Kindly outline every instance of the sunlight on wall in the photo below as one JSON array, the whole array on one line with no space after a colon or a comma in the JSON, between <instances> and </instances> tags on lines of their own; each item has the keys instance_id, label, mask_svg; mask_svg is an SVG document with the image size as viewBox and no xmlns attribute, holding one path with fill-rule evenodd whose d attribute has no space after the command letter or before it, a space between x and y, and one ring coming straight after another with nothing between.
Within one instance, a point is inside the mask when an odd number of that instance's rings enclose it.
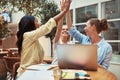
<instances>
[{"instance_id":1,"label":"sunlight on wall","mask_svg":"<svg viewBox=\"0 0 120 80\"><path fill-rule=\"evenodd\" d=\"M12 22L15 23L19 23L20 19L24 16L24 13L22 11L18 11L20 12L14 13L12 15Z\"/></svg>"},{"instance_id":2,"label":"sunlight on wall","mask_svg":"<svg viewBox=\"0 0 120 80\"><path fill-rule=\"evenodd\" d=\"M42 46L44 50L44 54L45 52L44 56L51 56L51 48L50 39L49 38L45 38L45 36L42 37L41 38L40 36L39 41Z\"/></svg>"}]
</instances>

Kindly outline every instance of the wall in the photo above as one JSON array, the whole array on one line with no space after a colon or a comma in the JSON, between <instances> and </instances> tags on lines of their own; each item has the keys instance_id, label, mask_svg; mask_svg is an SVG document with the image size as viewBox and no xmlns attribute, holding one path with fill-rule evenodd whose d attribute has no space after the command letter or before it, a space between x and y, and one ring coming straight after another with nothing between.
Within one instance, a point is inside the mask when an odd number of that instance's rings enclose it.
<instances>
[{"instance_id":1,"label":"wall","mask_svg":"<svg viewBox=\"0 0 120 80\"><path fill-rule=\"evenodd\" d=\"M83 7L84 6L93 4L101 2L109 1L111 0L91 0L93 1L89 0L72 0L71 6L72 10L74 8ZM55 0L55 2L59 5L60 5L60 1L62 0Z\"/></svg>"},{"instance_id":2,"label":"wall","mask_svg":"<svg viewBox=\"0 0 120 80\"><path fill-rule=\"evenodd\" d=\"M2 45L1 43L0 48L16 48L16 36L17 28L17 24L10 23L9 26L12 31L13 32L11 36L3 40L2 41Z\"/></svg>"},{"instance_id":3,"label":"wall","mask_svg":"<svg viewBox=\"0 0 120 80\"><path fill-rule=\"evenodd\" d=\"M20 11L16 13L13 13L12 16L12 23L19 23L20 19L24 16L24 13Z\"/></svg>"},{"instance_id":4,"label":"wall","mask_svg":"<svg viewBox=\"0 0 120 80\"><path fill-rule=\"evenodd\" d=\"M118 80L120 80L120 55L114 55L113 53L112 58L112 60L111 60L109 69L108 70L115 74L117 76Z\"/></svg>"},{"instance_id":5,"label":"wall","mask_svg":"<svg viewBox=\"0 0 120 80\"><path fill-rule=\"evenodd\" d=\"M45 36L42 37L41 38L40 36L39 41L42 46L44 50L45 56L51 56L51 48L50 39L49 38L45 38Z\"/></svg>"},{"instance_id":6,"label":"wall","mask_svg":"<svg viewBox=\"0 0 120 80\"><path fill-rule=\"evenodd\" d=\"M109 72L110 71L117 76L118 80L120 80L120 62L119 64L113 63L111 63L109 68Z\"/></svg>"}]
</instances>

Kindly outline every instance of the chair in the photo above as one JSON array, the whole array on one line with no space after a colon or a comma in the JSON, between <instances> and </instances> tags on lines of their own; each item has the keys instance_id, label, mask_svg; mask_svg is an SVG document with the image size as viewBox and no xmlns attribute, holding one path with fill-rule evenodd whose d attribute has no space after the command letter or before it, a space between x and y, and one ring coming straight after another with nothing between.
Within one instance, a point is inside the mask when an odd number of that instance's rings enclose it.
<instances>
[{"instance_id":1,"label":"chair","mask_svg":"<svg viewBox=\"0 0 120 80\"><path fill-rule=\"evenodd\" d=\"M15 64L16 62L20 62L20 58L18 57L10 57L6 56L4 58L5 60L5 64L8 72L10 73L8 78L12 79L13 77L14 79L14 75L15 73L14 72L16 68ZM15 66L15 67L14 68L14 66Z\"/></svg>"},{"instance_id":2,"label":"chair","mask_svg":"<svg viewBox=\"0 0 120 80\"><path fill-rule=\"evenodd\" d=\"M16 62L13 66L13 80L17 79L16 78L17 72L18 67L19 69L20 63L21 62Z\"/></svg>"},{"instance_id":3,"label":"chair","mask_svg":"<svg viewBox=\"0 0 120 80\"><path fill-rule=\"evenodd\" d=\"M7 70L5 64L5 60L4 59L0 57L0 80L6 80L7 76Z\"/></svg>"}]
</instances>

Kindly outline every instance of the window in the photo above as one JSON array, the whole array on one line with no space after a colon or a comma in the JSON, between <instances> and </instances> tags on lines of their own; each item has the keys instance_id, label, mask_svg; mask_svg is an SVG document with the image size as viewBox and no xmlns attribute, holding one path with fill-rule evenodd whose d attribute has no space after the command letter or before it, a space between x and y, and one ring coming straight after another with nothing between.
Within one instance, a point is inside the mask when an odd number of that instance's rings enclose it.
<instances>
[{"instance_id":1,"label":"window","mask_svg":"<svg viewBox=\"0 0 120 80\"><path fill-rule=\"evenodd\" d=\"M71 9L70 11L71 15L71 19L73 23L73 10ZM63 24L65 25L66 23L66 17L64 16Z\"/></svg>"},{"instance_id":2,"label":"window","mask_svg":"<svg viewBox=\"0 0 120 80\"><path fill-rule=\"evenodd\" d=\"M108 39L108 41L112 46L114 55L115 54L120 54L120 21L110 21L109 23L108 21L109 30L105 32L102 33L102 34L107 41ZM109 35L108 36L108 34L109 34Z\"/></svg>"},{"instance_id":3,"label":"window","mask_svg":"<svg viewBox=\"0 0 120 80\"><path fill-rule=\"evenodd\" d=\"M120 35L119 37L120 33L120 21L110 21L109 23L108 21L109 30L107 30L107 31L103 33L104 37L108 40L120 40ZM108 34L109 34L109 35L108 36ZM112 35L112 36L111 37L111 35Z\"/></svg>"},{"instance_id":4,"label":"window","mask_svg":"<svg viewBox=\"0 0 120 80\"><path fill-rule=\"evenodd\" d=\"M75 18L74 20L76 21L73 21L75 26L76 26L76 27L80 32L84 33L85 22L87 22L88 19L93 18L97 18L102 19L106 18L108 20L108 24L109 28L107 31L101 33L101 34L105 39L108 43L110 43L113 49L113 54L119 54L120 56L120 0L111 0L107 1L97 1L99 2L92 5L88 5L76 8L75 9ZM99 16L98 14L99 11Z\"/></svg>"},{"instance_id":5,"label":"window","mask_svg":"<svg viewBox=\"0 0 120 80\"><path fill-rule=\"evenodd\" d=\"M85 34L84 29L86 25L84 24L82 25L77 25L76 27L78 31L84 34Z\"/></svg>"},{"instance_id":6,"label":"window","mask_svg":"<svg viewBox=\"0 0 120 80\"><path fill-rule=\"evenodd\" d=\"M86 22L88 19L93 18L97 18L98 16L98 8L97 4L94 4L89 6L78 8L76 8L76 23Z\"/></svg>"},{"instance_id":7,"label":"window","mask_svg":"<svg viewBox=\"0 0 120 80\"><path fill-rule=\"evenodd\" d=\"M114 0L110 1L102 3L102 18L112 19L116 18L120 18L120 0Z\"/></svg>"},{"instance_id":8,"label":"window","mask_svg":"<svg viewBox=\"0 0 120 80\"><path fill-rule=\"evenodd\" d=\"M115 54L119 54L120 56L120 7L119 3L120 5L120 0L112 0L110 1L109 1L102 3L102 8L101 6L102 10L102 18L107 18L109 22L108 21L109 30L105 32L103 32L103 35L107 42L108 41L112 46L114 55Z\"/></svg>"}]
</instances>

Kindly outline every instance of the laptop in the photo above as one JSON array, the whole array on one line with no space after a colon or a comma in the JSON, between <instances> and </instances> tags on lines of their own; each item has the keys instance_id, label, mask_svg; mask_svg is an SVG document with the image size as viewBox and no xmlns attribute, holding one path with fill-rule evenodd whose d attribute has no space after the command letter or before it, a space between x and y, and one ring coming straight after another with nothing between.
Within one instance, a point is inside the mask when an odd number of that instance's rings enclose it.
<instances>
[{"instance_id":1,"label":"laptop","mask_svg":"<svg viewBox=\"0 0 120 80\"><path fill-rule=\"evenodd\" d=\"M81 69L85 70L96 71L97 69L97 64L98 66L97 59L97 45L90 45L74 44L58 44L56 48L56 51L58 60L58 64L59 68L64 69Z\"/></svg>"}]
</instances>

